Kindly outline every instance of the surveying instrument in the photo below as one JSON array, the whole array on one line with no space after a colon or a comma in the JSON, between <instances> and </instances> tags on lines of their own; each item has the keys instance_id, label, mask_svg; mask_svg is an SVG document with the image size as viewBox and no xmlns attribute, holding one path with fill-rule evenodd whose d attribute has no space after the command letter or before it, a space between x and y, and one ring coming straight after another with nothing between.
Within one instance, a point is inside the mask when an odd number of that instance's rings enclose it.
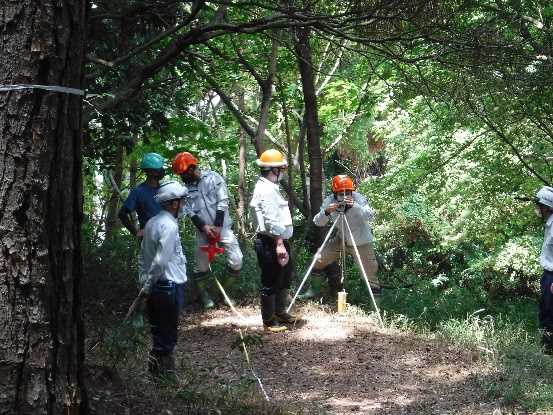
<instances>
[{"instance_id":1,"label":"surveying instrument","mask_svg":"<svg viewBox=\"0 0 553 415\"><path fill-rule=\"evenodd\" d=\"M342 291L338 293L338 299L337 310L340 314L345 311L346 299L346 293L343 287L344 279L344 274L345 260L347 252L346 247L346 229L350 238L355 255L355 258L367 287L375 311L378 316L379 322L382 328L384 326L382 318L377 304L367 275L351 230L350 226L346 217L346 202L343 200L338 202L336 210L338 217L334 222L327 233L321 245L317 250L310 265L307 270L294 296L287 309L287 313L290 311L297 298L308 278L311 274L315 264L320 257L334 230L338 226L340 226L341 232L341 281ZM346 195L344 190L343 195L345 200Z\"/></svg>"}]
</instances>

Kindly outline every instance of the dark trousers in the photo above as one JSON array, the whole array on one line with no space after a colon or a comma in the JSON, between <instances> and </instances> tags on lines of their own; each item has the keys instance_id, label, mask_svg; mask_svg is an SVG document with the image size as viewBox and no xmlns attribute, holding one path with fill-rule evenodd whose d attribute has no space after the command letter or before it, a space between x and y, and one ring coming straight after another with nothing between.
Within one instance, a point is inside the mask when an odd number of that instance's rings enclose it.
<instances>
[{"instance_id":1,"label":"dark trousers","mask_svg":"<svg viewBox=\"0 0 553 415\"><path fill-rule=\"evenodd\" d=\"M277 290L289 289L292 278L294 269L291 257L289 244L287 240L284 241L285 248L290 256L290 260L285 267L281 267L277 260L275 239L265 235L258 234L255 243L255 248L259 265L261 269L262 294L267 295L276 294Z\"/></svg>"},{"instance_id":2,"label":"dark trousers","mask_svg":"<svg viewBox=\"0 0 553 415\"><path fill-rule=\"evenodd\" d=\"M160 356L172 353L177 342L179 316L184 304L184 284L176 284L171 281L159 281L152 289L151 293L148 299L147 308L148 317L151 327L151 332L153 340L153 345L152 352Z\"/></svg>"}]
</instances>

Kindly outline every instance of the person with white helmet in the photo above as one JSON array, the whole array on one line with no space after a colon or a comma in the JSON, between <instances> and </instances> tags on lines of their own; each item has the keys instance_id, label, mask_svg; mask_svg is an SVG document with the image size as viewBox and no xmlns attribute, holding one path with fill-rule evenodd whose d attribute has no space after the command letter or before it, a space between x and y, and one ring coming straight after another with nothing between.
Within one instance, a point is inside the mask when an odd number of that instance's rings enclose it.
<instances>
[{"instance_id":1,"label":"person with white helmet","mask_svg":"<svg viewBox=\"0 0 553 415\"><path fill-rule=\"evenodd\" d=\"M145 173L147 177L146 180L131 191L120 210L118 216L124 226L128 229L131 234L141 238L143 234L145 225L149 219L159 213L160 209L159 205L154 197L165 174L164 165L164 158L160 155L156 153L146 153L142 159L140 167ZM136 228L130 216L136 210L140 228Z\"/></svg>"},{"instance_id":2,"label":"person with white helmet","mask_svg":"<svg viewBox=\"0 0 553 415\"><path fill-rule=\"evenodd\" d=\"M539 325L543 332L542 340L545 352L548 354L553 354L553 233L552 229L553 219L553 187L545 186L538 191L535 199L536 205L536 213L544 222L544 241L542 247L540 258L540 263L544 270L540 284L539 321Z\"/></svg>"},{"instance_id":3,"label":"person with white helmet","mask_svg":"<svg viewBox=\"0 0 553 415\"><path fill-rule=\"evenodd\" d=\"M361 259L361 264L369 280L374 296L382 294L377 277L378 265L373 246L373 237L371 227L371 223L374 217L374 212L363 195L355 191L355 187L351 178L346 175L338 175L332 178L331 186L332 194L324 199L319 212L313 219L316 226L324 226L339 219L339 214L344 214L353 236L353 241L345 224L343 229L338 223L336 235L328 241L315 264L314 272L321 270L338 258L342 250L343 240L347 252L355 256L353 245L356 245ZM335 281L328 280L333 296L341 289L341 284L336 277Z\"/></svg>"},{"instance_id":4,"label":"person with white helmet","mask_svg":"<svg viewBox=\"0 0 553 415\"><path fill-rule=\"evenodd\" d=\"M177 332L180 313L184 304L184 285L187 281L186 264L186 258L183 252L179 232L178 219L182 214L187 194L187 189L179 183L172 181L161 184L155 198L161 208L160 212L148 221L144 229L139 261L139 282L143 285L139 296L147 298L146 309L151 328L153 346L150 355L149 370L154 374L173 375L175 370L173 352L177 342Z\"/></svg>"},{"instance_id":5,"label":"person with white helmet","mask_svg":"<svg viewBox=\"0 0 553 415\"><path fill-rule=\"evenodd\" d=\"M288 302L288 293L293 273L293 265L291 260L289 239L293 236L293 227L291 213L287 202L280 193L279 182L283 177L283 173L287 166L287 162L281 152L274 149L264 151L255 162L260 169L260 176L256 184L250 204L257 235L255 243L255 247L259 265L261 269L261 280L262 286L260 290L261 304L261 311L264 329L269 332L276 333L288 330L280 323L295 323L296 317L286 313Z\"/></svg>"},{"instance_id":6,"label":"person with white helmet","mask_svg":"<svg viewBox=\"0 0 553 415\"><path fill-rule=\"evenodd\" d=\"M222 176L215 172L207 169L200 169L198 159L188 152L182 152L177 154L172 163L172 169L174 173L180 176L188 190L186 212L196 227L196 242L194 283L202 304L205 309L211 308L215 305L209 295L211 281L208 277L209 269L209 255L200 247L217 242L223 247L226 260L226 274L222 279L223 286L228 287L239 277L242 266L243 256L237 239L232 229L232 222L229 212L229 196L227 186Z\"/></svg>"}]
</instances>

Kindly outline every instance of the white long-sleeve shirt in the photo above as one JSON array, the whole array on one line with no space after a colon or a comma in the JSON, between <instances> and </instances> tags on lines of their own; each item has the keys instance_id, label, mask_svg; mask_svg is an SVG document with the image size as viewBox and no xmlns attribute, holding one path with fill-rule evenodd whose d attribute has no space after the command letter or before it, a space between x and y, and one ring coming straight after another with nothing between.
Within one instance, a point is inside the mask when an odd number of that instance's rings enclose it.
<instances>
[{"instance_id":1,"label":"white long-sleeve shirt","mask_svg":"<svg viewBox=\"0 0 553 415\"><path fill-rule=\"evenodd\" d=\"M163 210L148 221L144 230L144 232L139 259L139 280L147 294L159 279L172 281L178 284L187 282L186 265L186 259L182 249L177 219L169 212Z\"/></svg>"},{"instance_id":2,"label":"white long-sleeve shirt","mask_svg":"<svg viewBox=\"0 0 553 415\"><path fill-rule=\"evenodd\" d=\"M263 234L274 237L279 236L285 239L291 238L293 234L293 227L291 215L287 201L282 196L279 189L279 185L261 176L256 184L250 204L252 215L257 232Z\"/></svg>"},{"instance_id":3,"label":"white long-sleeve shirt","mask_svg":"<svg viewBox=\"0 0 553 415\"><path fill-rule=\"evenodd\" d=\"M370 225L374 217L374 211L370 207L366 198L358 192L352 192L352 197L354 202L353 206L345 211L345 215L353 236L356 245L361 246L373 241L373 237ZM339 212L335 211L328 215L325 214L325 209L332 203L337 203L333 194L328 196L324 199L319 212L312 220L318 226L326 226L331 221L333 222L339 219ZM344 223L344 232L346 236L345 240L348 247L353 245L346 225ZM338 223L337 228L338 235L343 241L342 227Z\"/></svg>"},{"instance_id":4,"label":"white long-sleeve shirt","mask_svg":"<svg viewBox=\"0 0 553 415\"><path fill-rule=\"evenodd\" d=\"M553 231L552 227L553 223L553 215L551 215L545 223L544 240L542 247L540 258L540 263L543 268L548 271L553 271Z\"/></svg>"},{"instance_id":5,"label":"white long-sleeve shirt","mask_svg":"<svg viewBox=\"0 0 553 415\"><path fill-rule=\"evenodd\" d=\"M201 171L200 179L197 182L189 184L185 184L188 190L188 194L185 209L187 215L190 216L198 215L205 224L214 225L217 210L224 211L223 229L230 229L232 222L229 213L229 198L227 186L222 176L215 172L209 170Z\"/></svg>"}]
</instances>

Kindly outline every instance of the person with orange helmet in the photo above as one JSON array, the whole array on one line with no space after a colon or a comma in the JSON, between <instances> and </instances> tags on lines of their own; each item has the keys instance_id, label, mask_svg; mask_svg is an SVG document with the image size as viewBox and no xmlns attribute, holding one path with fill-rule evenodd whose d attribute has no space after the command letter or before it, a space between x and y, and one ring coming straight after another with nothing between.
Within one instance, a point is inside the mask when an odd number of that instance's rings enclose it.
<instances>
[{"instance_id":1,"label":"person with orange helmet","mask_svg":"<svg viewBox=\"0 0 553 415\"><path fill-rule=\"evenodd\" d=\"M374 217L374 212L363 195L357 192L351 178L346 175L337 175L332 180L331 185L332 195L327 196L322 203L319 213L312 219L316 226L324 226L339 219L339 214L344 214L350 227L353 237L353 241L346 227L343 231L338 225L336 235L328 241L315 264L313 271L321 271L329 264L337 260L342 249L342 243L344 239L346 251L355 256L353 245L356 245L361 258L362 265L370 282L373 293L378 296L382 292L376 274L378 270L378 265L373 246L373 237L371 227L371 223ZM333 296L341 289L339 281L329 281L329 286L335 289Z\"/></svg>"},{"instance_id":2,"label":"person with orange helmet","mask_svg":"<svg viewBox=\"0 0 553 415\"><path fill-rule=\"evenodd\" d=\"M256 162L261 174L255 186L250 205L252 216L256 230L255 248L261 272L261 278L262 288L260 289L261 309L264 330L273 333L286 331L287 327L283 324L296 322L296 317L286 312L288 301L288 293L293 273L293 265L290 259L290 245L287 240L293 236L293 227L291 213L287 202L280 193L279 182L284 176L284 171L287 167L287 162L282 153L274 148L262 153Z\"/></svg>"},{"instance_id":3,"label":"person with orange helmet","mask_svg":"<svg viewBox=\"0 0 553 415\"><path fill-rule=\"evenodd\" d=\"M242 265L243 256L236 237L232 230L232 221L229 214L229 198L227 186L222 176L215 172L207 169L200 169L198 159L189 152L181 152L176 155L172 164L172 169L174 173L180 176L188 190L188 196L185 208L185 214L190 217L197 229L196 238L194 284L203 307L207 309L214 307L214 303L209 294L211 282L208 278L209 266L209 255L199 247L207 245L211 241L217 241L223 246L227 264L226 275L223 279L223 285L229 286L235 278L239 277Z\"/></svg>"}]
</instances>

